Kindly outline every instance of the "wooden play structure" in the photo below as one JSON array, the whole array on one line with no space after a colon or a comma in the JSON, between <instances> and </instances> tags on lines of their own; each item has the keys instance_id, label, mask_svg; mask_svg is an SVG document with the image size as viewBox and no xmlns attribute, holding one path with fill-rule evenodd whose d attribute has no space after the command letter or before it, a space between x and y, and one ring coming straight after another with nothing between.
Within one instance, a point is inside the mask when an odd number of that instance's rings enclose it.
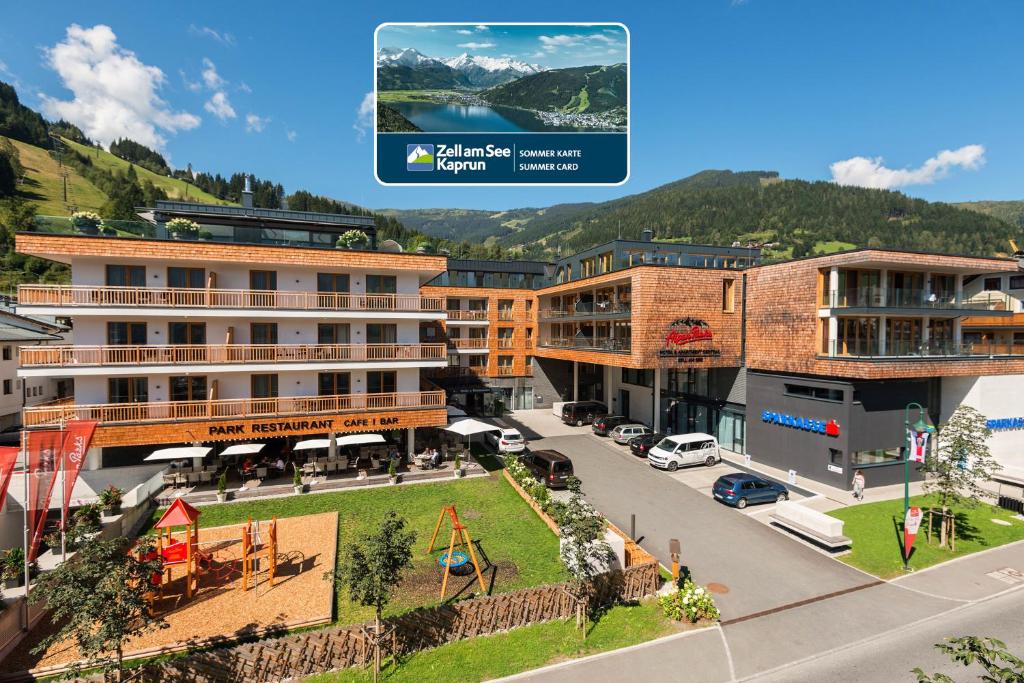
<instances>
[{"instance_id":1,"label":"wooden play structure","mask_svg":"<svg viewBox=\"0 0 1024 683\"><path fill-rule=\"evenodd\" d=\"M185 573L185 597L191 599L198 586L198 579L203 563L208 563L209 557L199 549L198 526L199 510L177 497L153 528L157 531L155 553L149 553L146 559L158 559L161 563L161 573L154 574L153 581L162 599L164 586L173 580L173 573L176 568L183 568ZM184 537L176 540L173 531L174 527L184 527Z\"/></svg>"},{"instance_id":2,"label":"wooden play structure","mask_svg":"<svg viewBox=\"0 0 1024 683\"><path fill-rule=\"evenodd\" d=\"M264 533L260 529L260 524L258 520L254 523L251 517L243 528L242 536L241 579L239 588L246 591L258 584L258 575L260 571L261 561L265 560L267 569L269 586L273 588L277 566L277 520L275 515ZM262 538L266 533L266 541Z\"/></svg>"},{"instance_id":3,"label":"wooden play structure","mask_svg":"<svg viewBox=\"0 0 1024 683\"><path fill-rule=\"evenodd\" d=\"M456 545L465 545L468 551L469 559L472 563L482 592L486 592L486 588L468 529L460 521L454 505L450 505L442 508L427 550L427 554L433 552L435 543L442 524L447 515L450 520L452 529L447 553L442 555L439 562L444 568L441 590L441 600L445 599L447 586L450 570L453 566L463 566L466 562L465 553L455 552ZM462 558L455 558L460 554ZM457 537L460 541L456 543Z\"/></svg>"}]
</instances>

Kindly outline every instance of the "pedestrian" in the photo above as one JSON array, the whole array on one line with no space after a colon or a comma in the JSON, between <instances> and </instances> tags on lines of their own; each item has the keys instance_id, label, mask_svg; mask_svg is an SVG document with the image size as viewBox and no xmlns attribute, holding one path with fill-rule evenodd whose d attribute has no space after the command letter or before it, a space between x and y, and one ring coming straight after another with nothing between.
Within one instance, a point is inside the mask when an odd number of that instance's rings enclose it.
<instances>
[{"instance_id":1,"label":"pedestrian","mask_svg":"<svg viewBox=\"0 0 1024 683\"><path fill-rule=\"evenodd\" d=\"M865 478L861 470L856 470L854 474L852 482L853 488L853 495L858 501L862 501L864 497Z\"/></svg>"}]
</instances>

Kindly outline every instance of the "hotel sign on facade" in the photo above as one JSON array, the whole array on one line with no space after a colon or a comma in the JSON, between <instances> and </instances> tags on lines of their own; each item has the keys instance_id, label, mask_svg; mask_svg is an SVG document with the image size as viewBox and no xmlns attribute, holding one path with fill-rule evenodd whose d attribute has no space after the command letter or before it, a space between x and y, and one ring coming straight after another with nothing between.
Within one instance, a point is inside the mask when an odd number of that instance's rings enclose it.
<instances>
[{"instance_id":1,"label":"hotel sign on facade","mask_svg":"<svg viewBox=\"0 0 1024 683\"><path fill-rule=\"evenodd\" d=\"M721 356L721 350L713 344L714 334L707 322L702 319L694 317L687 317L674 320L669 326L664 341L663 348L658 351L659 358L672 358L681 363L701 363L707 358L717 358Z\"/></svg>"}]
</instances>

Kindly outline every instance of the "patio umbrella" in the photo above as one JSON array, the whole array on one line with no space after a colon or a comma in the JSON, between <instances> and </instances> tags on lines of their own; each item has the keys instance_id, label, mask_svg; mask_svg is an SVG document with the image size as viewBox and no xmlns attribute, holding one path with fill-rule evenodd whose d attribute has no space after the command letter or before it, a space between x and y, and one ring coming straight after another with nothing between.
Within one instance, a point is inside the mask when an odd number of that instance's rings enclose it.
<instances>
[{"instance_id":1,"label":"patio umbrella","mask_svg":"<svg viewBox=\"0 0 1024 683\"><path fill-rule=\"evenodd\" d=\"M336 440L338 446L344 446L383 443L387 440L381 435L377 434L355 434L338 437Z\"/></svg>"},{"instance_id":2,"label":"patio umbrella","mask_svg":"<svg viewBox=\"0 0 1024 683\"><path fill-rule=\"evenodd\" d=\"M236 444L228 447L219 454L223 456L252 454L259 453L264 448L265 444Z\"/></svg>"},{"instance_id":3,"label":"patio umbrella","mask_svg":"<svg viewBox=\"0 0 1024 683\"><path fill-rule=\"evenodd\" d=\"M213 449L210 447L174 447L155 451L143 460L148 461L176 460L188 458L203 458Z\"/></svg>"},{"instance_id":4,"label":"patio umbrella","mask_svg":"<svg viewBox=\"0 0 1024 683\"><path fill-rule=\"evenodd\" d=\"M475 434L483 433L498 430L497 426L490 424L471 418L467 418L453 423L443 429L445 430L466 437L467 441L467 451L468 453L470 437Z\"/></svg>"},{"instance_id":5,"label":"patio umbrella","mask_svg":"<svg viewBox=\"0 0 1024 683\"><path fill-rule=\"evenodd\" d=\"M330 439L311 439L298 442L293 448L293 451L310 450L325 448L329 448L331 443Z\"/></svg>"}]
</instances>

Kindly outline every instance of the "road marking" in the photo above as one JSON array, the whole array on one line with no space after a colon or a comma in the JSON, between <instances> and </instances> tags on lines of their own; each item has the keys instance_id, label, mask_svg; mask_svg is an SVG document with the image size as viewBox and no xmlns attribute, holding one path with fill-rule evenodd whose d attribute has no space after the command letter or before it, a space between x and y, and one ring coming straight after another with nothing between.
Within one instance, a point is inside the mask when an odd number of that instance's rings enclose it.
<instances>
[{"instance_id":1,"label":"road marking","mask_svg":"<svg viewBox=\"0 0 1024 683\"><path fill-rule=\"evenodd\" d=\"M1024 583L1024 573L1013 568L1007 567L1002 569L986 573L986 575L992 578L1003 582L1012 585L1020 583Z\"/></svg>"},{"instance_id":2,"label":"road marking","mask_svg":"<svg viewBox=\"0 0 1024 683\"><path fill-rule=\"evenodd\" d=\"M849 588L813 597L731 619L721 621L722 627L732 625L774 614L841 596L869 588L885 584L885 581L879 579L874 581Z\"/></svg>"},{"instance_id":3,"label":"road marking","mask_svg":"<svg viewBox=\"0 0 1024 683\"><path fill-rule=\"evenodd\" d=\"M729 681L736 681L736 674L732 652L721 624L720 622L716 627L721 637L727 660L730 678Z\"/></svg>"}]
</instances>

